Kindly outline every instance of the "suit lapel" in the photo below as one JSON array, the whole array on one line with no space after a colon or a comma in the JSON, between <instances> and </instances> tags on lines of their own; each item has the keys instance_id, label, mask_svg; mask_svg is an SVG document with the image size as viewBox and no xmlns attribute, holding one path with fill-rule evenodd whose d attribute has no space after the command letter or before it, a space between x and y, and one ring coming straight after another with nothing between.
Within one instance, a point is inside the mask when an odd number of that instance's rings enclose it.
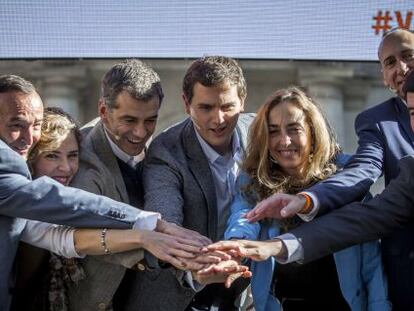
<instances>
[{"instance_id":1,"label":"suit lapel","mask_svg":"<svg viewBox=\"0 0 414 311\"><path fill-rule=\"evenodd\" d=\"M255 113L243 113L241 114L240 114L236 129L237 132L239 137L240 142L240 146L244 153L245 149L246 150L248 138L248 134L250 126L256 115Z\"/></svg>"},{"instance_id":2,"label":"suit lapel","mask_svg":"<svg viewBox=\"0 0 414 311\"><path fill-rule=\"evenodd\" d=\"M121 198L122 202L129 203L129 199L124 181L116 158L110 146L104 131L103 125L100 120L99 123L91 130L90 137L94 151L99 158L105 165L110 172L113 177L114 182L118 192Z\"/></svg>"},{"instance_id":3,"label":"suit lapel","mask_svg":"<svg viewBox=\"0 0 414 311\"><path fill-rule=\"evenodd\" d=\"M409 139L408 140L414 148L414 133L411 127L409 113L407 107L402 100L398 97L394 99L396 108L398 121L402 128L405 133Z\"/></svg>"},{"instance_id":4,"label":"suit lapel","mask_svg":"<svg viewBox=\"0 0 414 311\"><path fill-rule=\"evenodd\" d=\"M208 234L211 239L216 240L217 238L217 211L215 187L213 177L206 157L197 139L192 121L189 119L183 131L182 141L188 161L190 170L191 170L204 195L208 211Z\"/></svg>"}]
</instances>

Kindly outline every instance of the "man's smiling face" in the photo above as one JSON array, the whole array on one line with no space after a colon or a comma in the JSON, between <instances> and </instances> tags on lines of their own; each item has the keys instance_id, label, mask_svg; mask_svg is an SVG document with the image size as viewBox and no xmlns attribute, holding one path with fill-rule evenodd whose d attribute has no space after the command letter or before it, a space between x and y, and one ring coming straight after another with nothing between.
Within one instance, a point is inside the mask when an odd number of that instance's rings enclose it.
<instances>
[{"instance_id":1,"label":"man's smiling face","mask_svg":"<svg viewBox=\"0 0 414 311\"><path fill-rule=\"evenodd\" d=\"M0 93L0 138L4 141L15 151L25 158L26 158L30 150L39 140L41 133L41 125L43 117L43 104L38 94L34 92L27 94L15 91L10 91L5 93Z\"/></svg>"},{"instance_id":2,"label":"man's smiling face","mask_svg":"<svg viewBox=\"0 0 414 311\"><path fill-rule=\"evenodd\" d=\"M116 104L114 108L110 108L101 101L99 108L100 115L109 135L114 143L122 150L130 156L135 156L141 153L144 149L147 142L154 132L156 125L160 103L158 96L155 96L147 101L138 100L134 98L126 91L122 91L116 98Z\"/></svg>"}]
</instances>

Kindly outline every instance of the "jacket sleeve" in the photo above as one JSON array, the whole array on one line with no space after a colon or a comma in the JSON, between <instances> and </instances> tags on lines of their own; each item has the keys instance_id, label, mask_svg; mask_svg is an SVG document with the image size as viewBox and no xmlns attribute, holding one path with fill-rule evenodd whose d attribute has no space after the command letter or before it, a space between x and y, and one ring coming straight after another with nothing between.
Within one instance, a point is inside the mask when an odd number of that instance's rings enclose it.
<instances>
[{"instance_id":1,"label":"jacket sleeve","mask_svg":"<svg viewBox=\"0 0 414 311\"><path fill-rule=\"evenodd\" d=\"M104 197L95 195L78 189L63 186L49 177L42 177L32 181L25 163L16 153L9 149L3 148L0 151L0 214L6 216L24 218L77 227L95 227L130 228L138 220L145 217L145 213L130 206Z\"/></svg>"},{"instance_id":2,"label":"jacket sleeve","mask_svg":"<svg viewBox=\"0 0 414 311\"><path fill-rule=\"evenodd\" d=\"M306 190L315 194L319 201L320 205L319 214L323 214L337 208L339 208L364 196L374 182L382 175L384 155L383 135L378 126L377 122L370 115L363 113L356 118L355 125L355 129L359 139L357 151L346 164L343 170L325 180Z\"/></svg>"},{"instance_id":3,"label":"jacket sleeve","mask_svg":"<svg viewBox=\"0 0 414 311\"><path fill-rule=\"evenodd\" d=\"M227 225L227 228L225 232L225 239L230 239L234 238L241 239L257 240L259 236L260 230L260 225L258 222L254 223L249 223L245 217L244 219L244 215L248 212L254 207L247 200L244 194L244 188L249 182L249 177L245 173L241 173L237 179L236 184L236 193L232 201L230 214Z\"/></svg>"},{"instance_id":4,"label":"jacket sleeve","mask_svg":"<svg viewBox=\"0 0 414 311\"><path fill-rule=\"evenodd\" d=\"M382 193L376 196L371 200L365 203L355 202L334 211L324 216L318 218L291 231L301 242L304 250L305 262L311 261L352 245L361 243L383 237L402 227L406 224L414 219L414 156L409 156L400 160L400 174L393 180L389 184Z\"/></svg>"}]
</instances>

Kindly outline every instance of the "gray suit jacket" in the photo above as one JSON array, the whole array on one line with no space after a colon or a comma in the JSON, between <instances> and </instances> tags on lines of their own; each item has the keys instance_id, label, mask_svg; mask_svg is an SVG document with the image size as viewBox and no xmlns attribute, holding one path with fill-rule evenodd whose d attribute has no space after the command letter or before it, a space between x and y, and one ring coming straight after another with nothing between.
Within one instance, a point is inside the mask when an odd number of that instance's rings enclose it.
<instances>
[{"instance_id":1,"label":"gray suit jacket","mask_svg":"<svg viewBox=\"0 0 414 311\"><path fill-rule=\"evenodd\" d=\"M414 217L414 156L408 156L400 160L400 174L393 180L388 185L382 193L376 196L371 200L365 203L352 203L318 218L291 231L297 237L301 240L304 249L305 263L314 260L352 245L380 238L390 234L394 231L413 221Z\"/></svg>"},{"instance_id":2,"label":"gray suit jacket","mask_svg":"<svg viewBox=\"0 0 414 311\"><path fill-rule=\"evenodd\" d=\"M79 171L73 181L72 186L111 198L118 201L129 203L129 200L125 184L115 156L113 153L105 134L102 123L98 121L93 128L88 127L82 131L87 134L82 143ZM80 261L85 271L86 277L77 284L70 287L69 292L70 310L92 310L103 309L110 306L113 296L120 284L125 274L126 270L124 266L131 267L144 258L144 250L137 250L122 254L107 256L88 256ZM146 272L140 272L136 271L137 274L143 274Z\"/></svg>"},{"instance_id":3,"label":"gray suit jacket","mask_svg":"<svg viewBox=\"0 0 414 311\"><path fill-rule=\"evenodd\" d=\"M14 278L12 272L12 267L18 243L26 222L23 218L26 218L76 227L101 227L130 228L138 217L140 211L125 204L91 194L81 190L63 186L49 177L42 177L32 181L30 173L26 163L21 156L9 148L7 144L0 140L0 310L8 310L14 283Z\"/></svg>"},{"instance_id":4,"label":"gray suit jacket","mask_svg":"<svg viewBox=\"0 0 414 311\"><path fill-rule=\"evenodd\" d=\"M222 237L218 237L216 196L213 178L207 159L197 139L192 121L187 119L182 122L168 129L155 138L150 147L145 161L143 178L145 193L145 210L160 212L165 220L181 225L186 228L197 231L215 241ZM161 271L158 277L154 282L154 289L158 286L171 287L169 291L163 292L164 304L160 302L156 304L154 310L184 310L195 293L188 288L177 286L177 282L168 271ZM240 138L241 148L245 148L248 128L254 116L250 114L241 114L236 129Z\"/></svg>"}]
</instances>

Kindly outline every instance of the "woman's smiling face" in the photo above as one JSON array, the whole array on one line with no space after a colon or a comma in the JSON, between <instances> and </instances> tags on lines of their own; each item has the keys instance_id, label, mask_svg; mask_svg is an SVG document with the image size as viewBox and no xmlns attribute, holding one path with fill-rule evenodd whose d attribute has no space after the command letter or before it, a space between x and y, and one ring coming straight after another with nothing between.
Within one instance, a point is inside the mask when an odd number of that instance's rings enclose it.
<instances>
[{"instance_id":1,"label":"woman's smiling face","mask_svg":"<svg viewBox=\"0 0 414 311\"><path fill-rule=\"evenodd\" d=\"M305 113L294 104L286 101L277 105L271 109L268 119L269 129L269 151L271 156L280 166L283 171L288 175L299 176L303 174L303 169L306 167L312 147L312 138L310 127L307 123Z\"/></svg>"}]
</instances>

